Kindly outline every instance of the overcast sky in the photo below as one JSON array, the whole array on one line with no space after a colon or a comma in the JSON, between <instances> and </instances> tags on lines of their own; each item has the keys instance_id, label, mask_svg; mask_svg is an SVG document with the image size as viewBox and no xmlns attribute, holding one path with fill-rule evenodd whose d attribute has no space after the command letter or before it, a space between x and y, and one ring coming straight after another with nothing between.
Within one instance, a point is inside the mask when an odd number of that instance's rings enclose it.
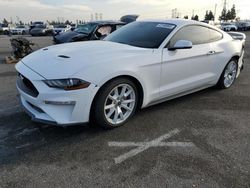
<instances>
[{"instance_id":1,"label":"overcast sky","mask_svg":"<svg viewBox=\"0 0 250 188\"><path fill-rule=\"evenodd\" d=\"M214 11L216 3L217 5L217 17L220 14L223 6L223 0L0 0L0 22L4 18L15 21L19 19L26 22L39 20L43 21L50 20L69 20L74 21L78 19L87 21L91 19L91 14L99 13L103 13L103 19L111 19L118 20L122 15L129 14L137 14L141 15L141 18L171 18L172 12L170 11L176 7L181 14L181 18L187 15L191 16L193 11L201 17L199 18L203 20L206 10L210 10ZM243 19L250 19L249 9L250 10L250 0L228 0L228 8L231 8L232 4L236 4L236 9L239 16Z\"/></svg>"}]
</instances>

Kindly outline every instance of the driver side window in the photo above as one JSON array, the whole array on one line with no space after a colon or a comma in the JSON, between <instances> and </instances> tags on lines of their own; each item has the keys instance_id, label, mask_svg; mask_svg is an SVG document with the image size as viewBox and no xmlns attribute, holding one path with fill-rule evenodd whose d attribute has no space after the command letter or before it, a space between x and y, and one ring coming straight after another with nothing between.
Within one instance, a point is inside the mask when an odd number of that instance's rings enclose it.
<instances>
[{"instance_id":1,"label":"driver side window","mask_svg":"<svg viewBox=\"0 0 250 188\"><path fill-rule=\"evenodd\" d=\"M111 33L112 29L111 26L101 26L97 31L96 33L98 37L98 38L103 39L104 38Z\"/></svg>"},{"instance_id":2,"label":"driver side window","mask_svg":"<svg viewBox=\"0 0 250 188\"><path fill-rule=\"evenodd\" d=\"M202 44L209 43L209 29L205 27L201 26L196 25L192 26L187 26L178 31L172 38L169 43L168 47L174 47L175 43L180 40L184 40L191 41L193 45L197 45Z\"/></svg>"}]
</instances>

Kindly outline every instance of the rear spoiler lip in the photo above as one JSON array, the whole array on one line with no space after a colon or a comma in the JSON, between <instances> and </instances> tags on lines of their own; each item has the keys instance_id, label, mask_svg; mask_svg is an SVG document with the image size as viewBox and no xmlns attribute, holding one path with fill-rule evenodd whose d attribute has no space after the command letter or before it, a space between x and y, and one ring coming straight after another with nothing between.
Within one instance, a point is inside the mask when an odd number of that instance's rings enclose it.
<instances>
[{"instance_id":1,"label":"rear spoiler lip","mask_svg":"<svg viewBox=\"0 0 250 188\"><path fill-rule=\"evenodd\" d=\"M244 33L238 32L228 32L229 35L235 40L245 40L246 39L246 35Z\"/></svg>"}]
</instances>

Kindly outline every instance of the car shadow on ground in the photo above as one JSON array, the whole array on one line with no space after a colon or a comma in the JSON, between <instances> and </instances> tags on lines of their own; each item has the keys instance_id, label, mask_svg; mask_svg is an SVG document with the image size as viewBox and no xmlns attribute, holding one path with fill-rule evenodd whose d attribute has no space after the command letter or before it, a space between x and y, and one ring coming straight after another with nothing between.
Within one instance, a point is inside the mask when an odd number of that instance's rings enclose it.
<instances>
[{"instance_id":1,"label":"car shadow on ground","mask_svg":"<svg viewBox=\"0 0 250 188\"><path fill-rule=\"evenodd\" d=\"M74 161L81 162L84 168L88 162L100 164L107 159L111 161L113 155L112 150L108 152L103 157L103 151L107 142L119 135L126 134L130 137L139 136L137 131L142 131L144 140L148 135L144 132L148 132L149 128L156 130L161 130L155 134L159 136L169 129L178 128L182 130L181 134L174 138L179 141L185 140L192 141L203 155L213 156L207 158L189 154L189 152L174 152L157 151L163 158L161 159L164 171L182 179L187 179L191 178L196 174L204 174L212 179L222 187L227 187L241 185L247 185L250 176L234 166L237 166L233 159L222 151L211 145L207 141L206 135L195 135L190 129L208 128L211 129L218 128L229 129L231 128L227 123L220 120L210 121L210 117L198 115L197 111L207 105L205 104L213 101L216 103L221 100L221 96L226 92L221 92L213 87L208 89L147 108L139 111L132 121L123 127L116 129L107 131L91 124L67 127L64 128L35 123L30 121L30 117L23 112L21 112L0 118L0 166L22 162L29 163L29 160L36 164L43 163L47 164L50 163ZM186 121L184 115L184 119L174 121L175 125L170 125L166 122L167 127L160 125L176 112L176 109L190 110L195 109L192 113L191 122ZM137 165L138 169L133 176L140 178L143 173L149 174L157 161L153 158L146 158L143 163L152 165L144 166ZM121 169L128 169L132 166L137 166L136 159L133 159L120 166L112 166L108 172L112 174L121 174ZM154 149L148 151L147 155L154 155ZM152 124L160 122L158 126L152 127L148 124ZM80 150L78 149L90 145L91 147ZM162 114L170 112L167 117ZM153 138L154 132L148 134ZM154 118L151 123L150 117ZM209 118L204 120L200 117ZM210 122L210 124L202 123L203 122ZM221 108L229 107L224 105ZM196 103L196 107L191 105ZM184 126L182 122L187 122ZM29 154L34 154L34 158Z\"/></svg>"},{"instance_id":2,"label":"car shadow on ground","mask_svg":"<svg viewBox=\"0 0 250 188\"><path fill-rule=\"evenodd\" d=\"M76 142L77 137L84 138L90 138L98 135L108 131L109 132L113 130L106 130L97 126L93 124L86 124L74 126L65 127L61 127L43 124L32 122L27 114L23 112L19 112L11 115L1 117L0 122L0 164L6 164L16 160L22 155L26 153L31 152L44 146L59 142L63 142L73 137ZM160 109L170 108L176 106L181 105L186 103L198 97L211 94L218 90L210 88L203 91L179 98L163 103L141 110L137 113L140 117L148 114L152 112L156 112ZM128 124L124 126L129 126L129 122Z\"/></svg>"},{"instance_id":3,"label":"car shadow on ground","mask_svg":"<svg viewBox=\"0 0 250 188\"><path fill-rule=\"evenodd\" d=\"M32 122L27 114L23 112L19 112L8 116L2 117L0 121L0 164L7 164L16 160L22 155L26 153L31 152L42 147L69 139L80 135L83 136L82 134L90 136L90 137L102 132L106 130L101 129L96 126L91 126L87 124L67 127L61 127L43 124Z\"/></svg>"}]
</instances>

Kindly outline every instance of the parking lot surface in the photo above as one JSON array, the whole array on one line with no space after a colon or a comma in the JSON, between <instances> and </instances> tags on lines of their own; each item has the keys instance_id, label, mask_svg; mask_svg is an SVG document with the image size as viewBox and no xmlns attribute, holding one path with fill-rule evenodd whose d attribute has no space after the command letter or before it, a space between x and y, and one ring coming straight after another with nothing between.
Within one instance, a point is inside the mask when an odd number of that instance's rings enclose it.
<instances>
[{"instance_id":1,"label":"parking lot surface","mask_svg":"<svg viewBox=\"0 0 250 188\"><path fill-rule=\"evenodd\" d=\"M187 188L191 187L212 188L250 188L250 182L250 54L250 34L248 31L244 70L233 86L227 90L219 90L211 88L139 111L133 119L126 125L117 129L107 131L92 125L75 126L66 128L55 127L31 122L29 116L20 108L15 87L16 73L14 65L0 64L0 187L31 187L146 187ZM0 55L4 56L9 52L8 39L0 37ZM42 47L51 44L51 38L30 38Z\"/></svg>"}]
</instances>

